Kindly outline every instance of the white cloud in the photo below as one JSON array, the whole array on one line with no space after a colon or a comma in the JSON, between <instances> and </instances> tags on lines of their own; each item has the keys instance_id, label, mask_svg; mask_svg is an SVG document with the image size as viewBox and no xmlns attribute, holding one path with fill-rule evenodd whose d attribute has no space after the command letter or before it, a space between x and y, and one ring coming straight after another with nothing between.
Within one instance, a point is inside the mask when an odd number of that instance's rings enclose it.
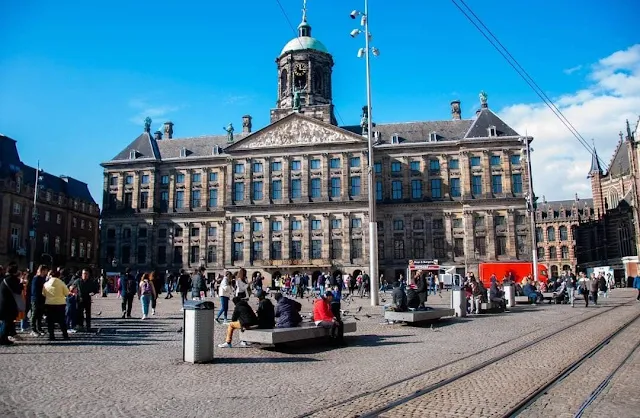
<instances>
[{"instance_id":1,"label":"white cloud","mask_svg":"<svg viewBox=\"0 0 640 418\"><path fill-rule=\"evenodd\" d=\"M578 65L564 70L563 71L565 74L570 75L577 71L581 70L582 69L582 65Z\"/></svg>"},{"instance_id":2,"label":"white cloud","mask_svg":"<svg viewBox=\"0 0 640 418\"><path fill-rule=\"evenodd\" d=\"M150 117L152 119L162 119L171 113L179 110L182 106L170 105L162 105L150 104L147 100L137 98L129 100L128 106L137 113L129 119L131 123L142 126L146 117Z\"/></svg>"},{"instance_id":3,"label":"white cloud","mask_svg":"<svg viewBox=\"0 0 640 418\"><path fill-rule=\"evenodd\" d=\"M640 114L640 43L625 50L618 51L590 66L587 78L590 84L587 88L555 98L554 103L588 143L593 139L600 159L608 166L619 139L618 132L625 131L625 120L629 120L633 129ZM549 200L573 199L575 193L583 197L591 197L591 188L587 175L590 167L591 157L589 153L543 102L513 105L501 110L499 115L520 134L527 134L534 137L532 159L535 191L538 196L544 195Z\"/></svg>"}]
</instances>

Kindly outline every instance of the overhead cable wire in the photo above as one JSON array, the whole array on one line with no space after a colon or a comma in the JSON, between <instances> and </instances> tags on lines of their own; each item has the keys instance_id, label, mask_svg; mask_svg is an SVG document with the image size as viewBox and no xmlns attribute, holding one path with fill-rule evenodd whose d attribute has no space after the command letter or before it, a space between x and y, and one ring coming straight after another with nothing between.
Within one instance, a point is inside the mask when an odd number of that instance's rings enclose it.
<instances>
[{"instance_id":1,"label":"overhead cable wire","mask_svg":"<svg viewBox=\"0 0 640 418\"><path fill-rule=\"evenodd\" d=\"M475 17L473 18L454 0L450 0L460 11L476 28L483 36L500 54L516 72L529 86L560 121L578 141L590 154L595 155L599 162L606 167L606 164L598 157L594 147L590 147L588 143L557 107L529 74L524 69L508 50L488 28L466 3L462 0L457 0Z\"/></svg>"}]
</instances>

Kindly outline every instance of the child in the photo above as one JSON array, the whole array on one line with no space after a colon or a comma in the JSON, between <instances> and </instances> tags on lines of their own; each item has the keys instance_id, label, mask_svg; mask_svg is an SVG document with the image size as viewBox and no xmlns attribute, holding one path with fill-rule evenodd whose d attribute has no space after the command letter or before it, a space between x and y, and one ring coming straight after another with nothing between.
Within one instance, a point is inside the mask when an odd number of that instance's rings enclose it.
<instances>
[{"instance_id":1,"label":"child","mask_svg":"<svg viewBox=\"0 0 640 418\"><path fill-rule=\"evenodd\" d=\"M72 285L69 288L69 294L66 299L65 319L69 333L75 333L76 322L76 318L77 300L77 290L76 286Z\"/></svg>"}]
</instances>

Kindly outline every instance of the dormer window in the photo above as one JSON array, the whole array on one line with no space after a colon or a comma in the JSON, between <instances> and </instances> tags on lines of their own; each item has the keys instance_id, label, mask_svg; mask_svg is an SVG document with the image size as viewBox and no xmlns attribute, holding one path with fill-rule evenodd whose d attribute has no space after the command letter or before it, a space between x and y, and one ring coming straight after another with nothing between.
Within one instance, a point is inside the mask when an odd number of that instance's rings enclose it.
<instances>
[{"instance_id":1,"label":"dormer window","mask_svg":"<svg viewBox=\"0 0 640 418\"><path fill-rule=\"evenodd\" d=\"M219 145L214 145L213 147L212 154L215 155L219 155L221 153L221 149Z\"/></svg>"},{"instance_id":2,"label":"dormer window","mask_svg":"<svg viewBox=\"0 0 640 418\"><path fill-rule=\"evenodd\" d=\"M373 134L374 141L377 142L380 140L380 132L378 131L374 131Z\"/></svg>"},{"instance_id":3,"label":"dormer window","mask_svg":"<svg viewBox=\"0 0 640 418\"><path fill-rule=\"evenodd\" d=\"M396 133L395 132L392 136L392 144L399 144L399 135Z\"/></svg>"},{"instance_id":4,"label":"dormer window","mask_svg":"<svg viewBox=\"0 0 640 418\"><path fill-rule=\"evenodd\" d=\"M186 157L187 155L187 151L186 147L182 147L180 150L180 157Z\"/></svg>"},{"instance_id":5,"label":"dormer window","mask_svg":"<svg viewBox=\"0 0 640 418\"><path fill-rule=\"evenodd\" d=\"M129 155L129 159L136 159L137 155L137 152L134 150L130 150Z\"/></svg>"},{"instance_id":6,"label":"dormer window","mask_svg":"<svg viewBox=\"0 0 640 418\"><path fill-rule=\"evenodd\" d=\"M437 140L437 133L435 132L430 132L429 137L429 142L436 142Z\"/></svg>"},{"instance_id":7,"label":"dormer window","mask_svg":"<svg viewBox=\"0 0 640 418\"><path fill-rule=\"evenodd\" d=\"M497 130L495 126L489 126L488 131L488 136L491 137L497 137Z\"/></svg>"}]
</instances>

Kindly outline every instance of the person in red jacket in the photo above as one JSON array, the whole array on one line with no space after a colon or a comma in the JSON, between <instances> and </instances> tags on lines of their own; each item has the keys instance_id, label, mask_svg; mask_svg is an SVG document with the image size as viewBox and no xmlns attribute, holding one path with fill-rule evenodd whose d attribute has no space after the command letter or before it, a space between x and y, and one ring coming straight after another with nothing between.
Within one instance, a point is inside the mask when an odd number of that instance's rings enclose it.
<instances>
[{"instance_id":1,"label":"person in red jacket","mask_svg":"<svg viewBox=\"0 0 640 418\"><path fill-rule=\"evenodd\" d=\"M331 337L340 345L344 345L343 332L343 323L334 316L331 309L331 303L333 299L333 295L331 291L327 291L324 296L318 299L314 303L313 316L316 326L331 329Z\"/></svg>"}]
</instances>

